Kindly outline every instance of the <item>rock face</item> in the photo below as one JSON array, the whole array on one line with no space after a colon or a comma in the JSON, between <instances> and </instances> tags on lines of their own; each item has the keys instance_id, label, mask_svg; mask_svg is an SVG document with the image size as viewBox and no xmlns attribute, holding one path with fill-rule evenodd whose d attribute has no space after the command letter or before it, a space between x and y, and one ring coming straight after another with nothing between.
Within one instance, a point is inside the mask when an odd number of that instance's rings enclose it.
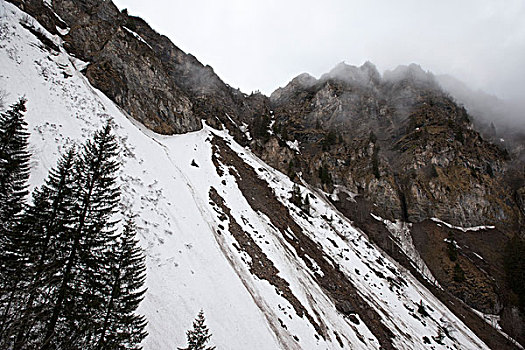
<instances>
[{"instance_id":1,"label":"rock face","mask_svg":"<svg viewBox=\"0 0 525 350\"><path fill-rule=\"evenodd\" d=\"M505 246L513 235L519 235L523 222L524 185L523 166L516 151L511 154L499 143L493 143L481 137L467 112L439 87L432 74L424 72L418 65L403 66L381 76L369 62L360 68L341 64L319 79L303 74L294 79L286 86L275 91L271 96L271 107L274 112L273 135L261 146L255 147L263 159L291 176L299 173L302 179L329 192L336 190L339 195L335 205L368 234L371 239L408 268L412 266L393 244L395 239L371 218L370 213L392 221L413 222L411 233L418 252L450 299L459 298L472 308L495 315L509 309L510 294L504 271ZM469 234L438 225L430 218L438 218L459 227L494 225L497 229ZM291 153L289 145L290 140L298 140L300 153ZM461 253L451 259L450 250L457 244ZM353 193L350 200L346 195L348 191ZM351 209L343 210L349 201Z\"/></svg>"},{"instance_id":2,"label":"rock face","mask_svg":"<svg viewBox=\"0 0 525 350\"><path fill-rule=\"evenodd\" d=\"M375 213L385 218L419 222L428 218L436 217L459 226L471 226L503 223L516 225L520 214L512 195L503 180L507 156L504 150L483 140L473 128L465 108L457 106L451 98L439 88L432 75L414 64L385 73L382 78L372 64L367 63L360 68L341 64L318 80L305 75L298 76L285 87L277 90L271 97L278 127L286 130L288 139L297 139L301 145L301 153L294 162L297 172L301 171L310 182L323 184L328 188L332 185L341 185L376 204ZM263 153L264 159L286 171L285 164L277 162ZM320 172L323 166L330 175L330 179L321 179Z\"/></svg>"},{"instance_id":3,"label":"rock face","mask_svg":"<svg viewBox=\"0 0 525 350\"><path fill-rule=\"evenodd\" d=\"M174 45L168 38L157 33L142 19L128 15L126 11L120 12L112 2L96 0L79 1L67 0L52 1L52 9L40 0L19 1L13 0L12 2L34 16L51 32L63 36L64 46L71 54L88 63L85 73L91 84L99 89L133 117L154 131L163 134L183 133L200 129L204 118L216 126L224 124L231 129L237 129L241 119L250 119L260 105L262 96L248 96L228 86L216 75L211 67L202 65L194 56L185 53Z\"/></svg>"}]
</instances>

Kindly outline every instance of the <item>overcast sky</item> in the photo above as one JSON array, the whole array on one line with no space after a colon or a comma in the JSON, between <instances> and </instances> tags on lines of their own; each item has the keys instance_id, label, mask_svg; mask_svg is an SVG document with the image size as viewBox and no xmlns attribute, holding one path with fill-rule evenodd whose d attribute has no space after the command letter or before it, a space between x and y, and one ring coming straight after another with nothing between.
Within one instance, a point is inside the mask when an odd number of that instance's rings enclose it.
<instances>
[{"instance_id":1,"label":"overcast sky","mask_svg":"<svg viewBox=\"0 0 525 350\"><path fill-rule=\"evenodd\" d=\"M451 74L475 89L479 88L505 98L519 98L525 100L525 0L400 0L396 1L384 0L220 0L114 0L119 8L127 8L130 14L142 17L157 31L167 36L181 49L196 56L204 64L209 64L225 82L248 93L258 89L267 95L300 73L307 72L318 77L342 61L354 65L360 65L368 60L374 63L381 72L401 64L417 63L436 74Z\"/></svg>"}]
</instances>

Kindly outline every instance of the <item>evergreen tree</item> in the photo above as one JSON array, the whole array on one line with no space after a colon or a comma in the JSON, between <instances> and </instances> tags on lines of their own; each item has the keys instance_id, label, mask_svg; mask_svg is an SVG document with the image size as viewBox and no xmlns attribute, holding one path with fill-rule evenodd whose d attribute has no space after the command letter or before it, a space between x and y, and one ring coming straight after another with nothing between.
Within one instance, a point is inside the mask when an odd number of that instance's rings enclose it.
<instances>
[{"instance_id":1,"label":"evergreen tree","mask_svg":"<svg viewBox=\"0 0 525 350\"><path fill-rule=\"evenodd\" d=\"M379 159L378 155L379 153L380 148L378 145L374 145L373 153L372 158L372 168L374 176L378 179L380 178Z\"/></svg>"},{"instance_id":2,"label":"evergreen tree","mask_svg":"<svg viewBox=\"0 0 525 350\"><path fill-rule=\"evenodd\" d=\"M20 264L23 257L18 255L13 249L14 245L13 240L17 237L15 227L20 218L25 203L29 174L29 160L27 123L25 122L23 114L26 110L25 104L26 100L22 98L5 112L0 114L0 346L13 335L15 320L19 318L20 312L20 307L23 297L21 282L21 273Z\"/></svg>"},{"instance_id":3,"label":"evergreen tree","mask_svg":"<svg viewBox=\"0 0 525 350\"><path fill-rule=\"evenodd\" d=\"M303 203L302 197L300 189L298 185L294 183L293 187L292 188L290 202L296 206L300 208L302 207Z\"/></svg>"},{"instance_id":4,"label":"evergreen tree","mask_svg":"<svg viewBox=\"0 0 525 350\"><path fill-rule=\"evenodd\" d=\"M188 346L185 350L214 350L215 346L211 347L211 346L206 347L206 345L209 341L212 335L210 334L208 329L205 323L205 319L203 310L201 310L197 316L193 323L193 329L186 331Z\"/></svg>"},{"instance_id":5,"label":"evergreen tree","mask_svg":"<svg viewBox=\"0 0 525 350\"><path fill-rule=\"evenodd\" d=\"M332 184L332 177L326 164L323 164L318 170L318 175L321 181L321 184L325 184L329 185Z\"/></svg>"},{"instance_id":6,"label":"evergreen tree","mask_svg":"<svg viewBox=\"0 0 525 350\"><path fill-rule=\"evenodd\" d=\"M454 266L453 273L453 280L458 283L466 281L464 272L463 270L457 261Z\"/></svg>"},{"instance_id":7,"label":"evergreen tree","mask_svg":"<svg viewBox=\"0 0 525 350\"><path fill-rule=\"evenodd\" d=\"M112 255L114 259L110 277L111 294L106 306L103 324L97 346L99 350L108 349L141 349L139 344L147 334L145 331L146 321L143 316L135 314L136 309L143 298L146 290L143 288L145 280L145 259L135 237L136 233L136 227L132 219L128 220L121 236L120 241Z\"/></svg>"},{"instance_id":8,"label":"evergreen tree","mask_svg":"<svg viewBox=\"0 0 525 350\"><path fill-rule=\"evenodd\" d=\"M305 197L304 202L302 208L308 215L310 211L310 203L309 194L306 194Z\"/></svg>"},{"instance_id":9,"label":"evergreen tree","mask_svg":"<svg viewBox=\"0 0 525 350\"><path fill-rule=\"evenodd\" d=\"M86 143L75 166L75 187L74 194L77 199L72 210L71 244L64 251L63 267L57 277L53 290L55 291L49 319L44 326L43 350L58 348L89 348L96 340L96 335L103 323L105 302L111 293L111 287L107 284L106 276L110 275L109 245L115 238L115 222L112 218L116 211L119 198L119 190L116 184L116 176L119 165L117 161L118 146L109 124L95 134L94 138Z\"/></svg>"},{"instance_id":10,"label":"evergreen tree","mask_svg":"<svg viewBox=\"0 0 525 350\"><path fill-rule=\"evenodd\" d=\"M325 136L325 137L322 142L322 149L323 151L327 151L329 150L331 146L336 144L337 136L335 132L336 131L330 130Z\"/></svg>"},{"instance_id":11,"label":"evergreen tree","mask_svg":"<svg viewBox=\"0 0 525 350\"><path fill-rule=\"evenodd\" d=\"M76 152L74 147L65 153L59 160L56 168L51 170L43 186L33 192L33 201L28 207L17 230L18 234L15 243L20 255L25 257L23 267L27 301L24 305L16 340L15 349L26 348L36 340L42 331L38 326L50 318L50 307L54 302L53 297L56 297L56 287L53 283L55 277L60 275L64 265L66 257L65 253L72 243L72 236L73 218L71 214L77 200L74 190L76 182L74 170Z\"/></svg>"},{"instance_id":12,"label":"evergreen tree","mask_svg":"<svg viewBox=\"0 0 525 350\"><path fill-rule=\"evenodd\" d=\"M270 124L271 120L268 116L264 115L266 116L257 116L253 119L252 134L253 137L259 139L263 140L264 142L268 141L270 135L268 131L269 131Z\"/></svg>"},{"instance_id":13,"label":"evergreen tree","mask_svg":"<svg viewBox=\"0 0 525 350\"><path fill-rule=\"evenodd\" d=\"M135 225L129 220L121 234L117 236L115 216L120 195L116 180L118 168L118 146L109 123L84 145L79 153L72 149L62 156L42 187L35 190L31 204L24 205L29 167L21 161L28 161L25 125L20 117L25 101L21 100L0 121L0 169L2 198L12 198L13 207L0 207L2 222L1 269L2 275L0 301L0 349L140 349L140 342L145 338L145 317L134 314L144 295L145 268L144 259L135 239ZM22 129L13 134L12 120L17 118ZM16 136L6 143L8 132ZM13 145L24 145L17 151ZM11 218L5 214L11 209Z\"/></svg>"},{"instance_id":14,"label":"evergreen tree","mask_svg":"<svg viewBox=\"0 0 525 350\"><path fill-rule=\"evenodd\" d=\"M23 208L28 185L29 171L29 163L30 155L28 151L28 138L27 125L23 114L26 110L25 104L26 100L22 98L14 104L4 113L0 114L0 224L3 230L2 237L12 223L16 222ZM3 236L1 243L5 243L6 239Z\"/></svg>"},{"instance_id":15,"label":"evergreen tree","mask_svg":"<svg viewBox=\"0 0 525 350\"><path fill-rule=\"evenodd\" d=\"M504 265L506 274L507 282L510 288L516 293L521 311L525 314L525 240L516 235L507 242L504 255Z\"/></svg>"}]
</instances>

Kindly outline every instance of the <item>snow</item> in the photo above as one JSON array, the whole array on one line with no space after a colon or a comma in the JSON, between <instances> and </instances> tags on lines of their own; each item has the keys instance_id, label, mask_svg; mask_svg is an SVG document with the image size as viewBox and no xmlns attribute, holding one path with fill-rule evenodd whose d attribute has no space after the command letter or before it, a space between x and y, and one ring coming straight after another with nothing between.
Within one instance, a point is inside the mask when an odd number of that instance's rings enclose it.
<instances>
[{"instance_id":1,"label":"snow","mask_svg":"<svg viewBox=\"0 0 525 350\"><path fill-rule=\"evenodd\" d=\"M395 242L401 250L409 259L413 267L421 273L421 275L433 284L437 286L439 285L437 281L417 250L413 242L410 231L412 224L403 222L397 219L395 223L371 213L371 216L376 220L384 223L387 229L395 240Z\"/></svg>"},{"instance_id":2,"label":"snow","mask_svg":"<svg viewBox=\"0 0 525 350\"><path fill-rule=\"evenodd\" d=\"M487 314L481 312L475 309L470 309L476 314L487 323L494 328L501 334L508 339L517 347L520 349L524 350L524 347L522 346L516 341L506 333L503 331L499 323L500 321L500 317L499 315Z\"/></svg>"},{"instance_id":3,"label":"snow","mask_svg":"<svg viewBox=\"0 0 525 350\"><path fill-rule=\"evenodd\" d=\"M153 49L139 34L124 26L123 27L124 29L135 37L136 39L145 44L151 49L153 50Z\"/></svg>"},{"instance_id":4,"label":"snow","mask_svg":"<svg viewBox=\"0 0 525 350\"><path fill-rule=\"evenodd\" d=\"M82 60L75 57L70 56L69 59L69 60L74 68L79 72L85 69L86 69L89 64L89 62L82 61Z\"/></svg>"},{"instance_id":5,"label":"snow","mask_svg":"<svg viewBox=\"0 0 525 350\"><path fill-rule=\"evenodd\" d=\"M225 113L225 115L230 121L231 123L232 121L232 124L240 128L240 126L238 126L238 124L230 117L228 113Z\"/></svg>"},{"instance_id":6,"label":"snow","mask_svg":"<svg viewBox=\"0 0 525 350\"><path fill-rule=\"evenodd\" d=\"M39 48L35 37L19 25L19 20L24 14L11 4L1 1L0 8L8 33L0 43L0 88L9 92L7 104L14 102L20 96L26 96L31 149L31 188L40 185L60 154L67 146L83 141L110 119L122 149L119 179L122 191L122 209L136 214L140 242L146 254L148 290L139 310L147 317L149 335L143 343L145 349L172 349L186 345L185 333L200 309L204 311L212 342L219 349L341 349L333 333L338 333L347 349L379 349L379 343L362 319L357 326L337 311L331 299L317 283L314 276L323 272L311 259L311 270L282 235L272 224L268 217L252 209L237 185L235 178L226 171L220 177L212 161L211 137L225 138L233 150L264 179L310 239L317 243L352 282L368 305L376 311L395 335L394 344L397 349L426 349L421 337L436 335L440 326L450 329L455 339L443 339L449 348L488 349L480 340L409 273L375 246L322 196L300 185L302 195L310 194L310 216L305 216L288 200L293 184L287 176L270 167L249 151L237 144L229 134L204 125L202 130L182 135L168 136L157 135L130 118L99 91L93 88L79 71L85 66L64 52L52 54ZM298 316L288 301L269 283L254 276L249 269L250 256L235 249L236 238L227 231L228 222L221 220L209 198L210 187L215 188L231 211L231 216L253 239L279 271L279 277L287 281L293 294L310 314L322 320L329 330L326 339L318 337L308 318ZM431 317L423 318L417 315L417 305L420 301L426 306ZM199 166L191 166L194 160Z\"/></svg>"},{"instance_id":7,"label":"snow","mask_svg":"<svg viewBox=\"0 0 525 350\"><path fill-rule=\"evenodd\" d=\"M293 140L295 141L286 141L286 143L290 149L294 151L299 154L300 153L299 144L298 140Z\"/></svg>"},{"instance_id":8,"label":"snow","mask_svg":"<svg viewBox=\"0 0 525 350\"><path fill-rule=\"evenodd\" d=\"M275 122L276 121L272 119L270 122L270 123L268 127L268 132L271 136L272 135L274 134L273 129Z\"/></svg>"},{"instance_id":9,"label":"snow","mask_svg":"<svg viewBox=\"0 0 525 350\"><path fill-rule=\"evenodd\" d=\"M466 228L452 225L437 218L431 218L432 221L442 224L450 228L458 230L465 232L472 231L476 231L493 229L496 227L494 226L482 226L468 227Z\"/></svg>"},{"instance_id":10,"label":"snow","mask_svg":"<svg viewBox=\"0 0 525 350\"><path fill-rule=\"evenodd\" d=\"M421 337L425 335L429 337L437 335L439 326L451 328L457 341L469 348L487 348L484 344L467 330L460 320L452 314L427 290L410 274L368 241L367 237L360 231L351 226L351 222L334 209L332 205L322 197L309 192L316 197L310 201L312 218L304 219L293 205L286 200L294 184L286 176L271 168L248 151L244 152L230 140L234 149L238 149L239 155L258 172L260 177L266 180L276 194L290 210L296 220L313 240L323 247L324 251L337 263L356 285L363 297L382 317L389 328L399 330L398 336L395 340L395 347L401 349L412 349L423 348ZM420 301L431 308L432 319L418 320L413 310ZM407 286L392 286L372 271L379 271L385 276L395 280L399 275L408 282ZM300 187L303 196L310 191L306 187ZM326 217L334 218L327 223ZM405 337L406 333L412 336ZM336 241L337 247L332 243Z\"/></svg>"},{"instance_id":11,"label":"snow","mask_svg":"<svg viewBox=\"0 0 525 350\"><path fill-rule=\"evenodd\" d=\"M249 126L245 123L243 122L241 126L239 126L239 130L244 133L248 140L252 141L252 138L249 131Z\"/></svg>"},{"instance_id":12,"label":"snow","mask_svg":"<svg viewBox=\"0 0 525 350\"><path fill-rule=\"evenodd\" d=\"M70 28L63 29L57 26L55 27L56 29L59 33L59 34L63 36L68 34L70 29Z\"/></svg>"},{"instance_id":13,"label":"snow","mask_svg":"<svg viewBox=\"0 0 525 350\"><path fill-rule=\"evenodd\" d=\"M473 253L474 255L481 260L484 260L484 258L478 254L474 252Z\"/></svg>"},{"instance_id":14,"label":"snow","mask_svg":"<svg viewBox=\"0 0 525 350\"><path fill-rule=\"evenodd\" d=\"M348 201L355 202L355 198L357 195L357 193L352 192L345 187L337 185L336 186L335 184L333 193L329 195L330 199L333 201L338 201L339 199L339 193L344 193L348 196L347 199Z\"/></svg>"}]
</instances>

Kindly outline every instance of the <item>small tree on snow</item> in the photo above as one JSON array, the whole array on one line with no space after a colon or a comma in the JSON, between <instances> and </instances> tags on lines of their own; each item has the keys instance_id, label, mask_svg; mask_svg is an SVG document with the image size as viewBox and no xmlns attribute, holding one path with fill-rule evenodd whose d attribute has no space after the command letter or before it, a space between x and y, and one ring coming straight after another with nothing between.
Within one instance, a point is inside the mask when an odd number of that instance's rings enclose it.
<instances>
[{"instance_id":1,"label":"small tree on snow","mask_svg":"<svg viewBox=\"0 0 525 350\"><path fill-rule=\"evenodd\" d=\"M188 347L183 350L214 350L215 346L206 347L206 343L208 343L212 335L210 334L205 322L204 312L201 310L197 316L193 323L193 329L187 331L187 337Z\"/></svg>"},{"instance_id":2,"label":"small tree on snow","mask_svg":"<svg viewBox=\"0 0 525 350\"><path fill-rule=\"evenodd\" d=\"M303 203L303 202L300 189L298 185L294 183L293 187L292 188L290 202L300 208L302 207Z\"/></svg>"}]
</instances>

